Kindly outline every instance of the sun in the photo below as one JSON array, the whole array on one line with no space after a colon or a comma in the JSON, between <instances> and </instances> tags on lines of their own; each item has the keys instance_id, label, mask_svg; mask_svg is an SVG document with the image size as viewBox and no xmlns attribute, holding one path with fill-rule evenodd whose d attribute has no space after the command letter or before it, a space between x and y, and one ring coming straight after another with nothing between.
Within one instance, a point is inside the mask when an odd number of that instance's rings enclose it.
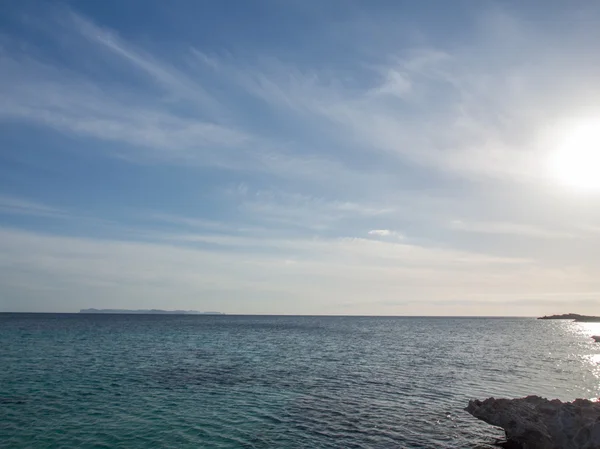
<instances>
[{"instance_id":1,"label":"sun","mask_svg":"<svg viewBox=\"0 0 600 449\"><path fill-rule=\"evenodd\" d=\"M600 119L583 121L566 128L558 140L558 148L552 155L550 161L550 168L553 176L562 184L570 188L582 191L589 191L600 192Z\"/></svg>"}]
</instances>

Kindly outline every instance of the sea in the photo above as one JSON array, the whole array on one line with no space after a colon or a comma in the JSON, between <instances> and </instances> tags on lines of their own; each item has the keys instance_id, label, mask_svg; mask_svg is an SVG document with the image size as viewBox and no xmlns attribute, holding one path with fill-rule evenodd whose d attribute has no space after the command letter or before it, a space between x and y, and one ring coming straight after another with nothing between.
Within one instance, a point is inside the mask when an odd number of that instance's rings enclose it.
<instances>
[{"instance_id":1,"label":"sea","mask_svg":"<svg viewBox=\"0 0 600 449\"><path fill-rule=\"evenodd\" d=\"M489 448L504 432L471 417L464 409L471 398L520 397L533 394L565 400L600 397L600 347L589 336L600 333L600 324L513 318L372 317L178 315L0 314L0 448L453 448Z\"/></svg>"}]
</instances>

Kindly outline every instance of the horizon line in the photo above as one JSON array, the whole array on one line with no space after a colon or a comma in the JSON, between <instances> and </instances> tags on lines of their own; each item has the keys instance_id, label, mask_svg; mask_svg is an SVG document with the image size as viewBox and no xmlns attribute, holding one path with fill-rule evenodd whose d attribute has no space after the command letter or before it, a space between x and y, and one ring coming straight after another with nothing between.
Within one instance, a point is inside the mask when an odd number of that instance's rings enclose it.
<instances>
[{"instance_id":1,"label":"horizon line","mask_svg":"<svg viewBox=\"0 0 600 449\"><path fill-rule=\"evenodd\" d=\"M259 313L226 313L222 312L210 313L174 313L176 312L162 313L128 312L87 313L85 312L51 312L45 311L35 312L1 311L0 314L44 314L49 315L53 314L60 315L150 315L155 316L159 315L180 316L209 316L213 317L222 316L233 316L282 317L369 317L392 318L538 318L537 316L529 315L363 315L341 314L281 314Z\"/></svg>"}]
</instances>

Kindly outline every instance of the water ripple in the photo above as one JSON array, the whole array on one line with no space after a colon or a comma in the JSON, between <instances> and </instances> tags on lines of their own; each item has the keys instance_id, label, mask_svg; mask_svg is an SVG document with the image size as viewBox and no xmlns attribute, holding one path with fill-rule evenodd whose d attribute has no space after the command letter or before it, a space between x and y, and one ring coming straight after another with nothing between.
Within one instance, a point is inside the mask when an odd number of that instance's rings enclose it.
<instances>
[{"instance_id":1,"label":"water ripple","mask_svg":"<svg viewBox=\"0 0 600 449\"><path fill-rule=\"evenodd\" d=\"M600 347L588 338L596 330L576 323L520 319L358 318L330 317L136 316L32 315L0 314L0 446L5 447L78 447L143 448L147 447L268 448L487 448L502 433L469 417L462 409L472 397L539 395L564 399L600 396Z\"/></svg>"}]
</instances>

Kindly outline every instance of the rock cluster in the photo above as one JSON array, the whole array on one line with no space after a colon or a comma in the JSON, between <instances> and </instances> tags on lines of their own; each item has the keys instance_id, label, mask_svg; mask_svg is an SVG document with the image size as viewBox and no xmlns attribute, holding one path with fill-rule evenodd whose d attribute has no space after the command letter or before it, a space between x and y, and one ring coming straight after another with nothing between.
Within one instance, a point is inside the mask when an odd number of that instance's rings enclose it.
<instances>
[{"instance_id":1,"label":"rock cluster","mask_svg":"<svg viewBox=\"0 0 600 449\"><path fill-rule=\"evenodd\" d=\"M559 400L549 400L536 396L529 396L524 398L514 399L501 399L489 398L483 401L471 400L465 410L475 417L493 425L503 428L510 447L526 449L600 449L600 403L582 399L564 403Z\"/></svg>"}]
</instances>

